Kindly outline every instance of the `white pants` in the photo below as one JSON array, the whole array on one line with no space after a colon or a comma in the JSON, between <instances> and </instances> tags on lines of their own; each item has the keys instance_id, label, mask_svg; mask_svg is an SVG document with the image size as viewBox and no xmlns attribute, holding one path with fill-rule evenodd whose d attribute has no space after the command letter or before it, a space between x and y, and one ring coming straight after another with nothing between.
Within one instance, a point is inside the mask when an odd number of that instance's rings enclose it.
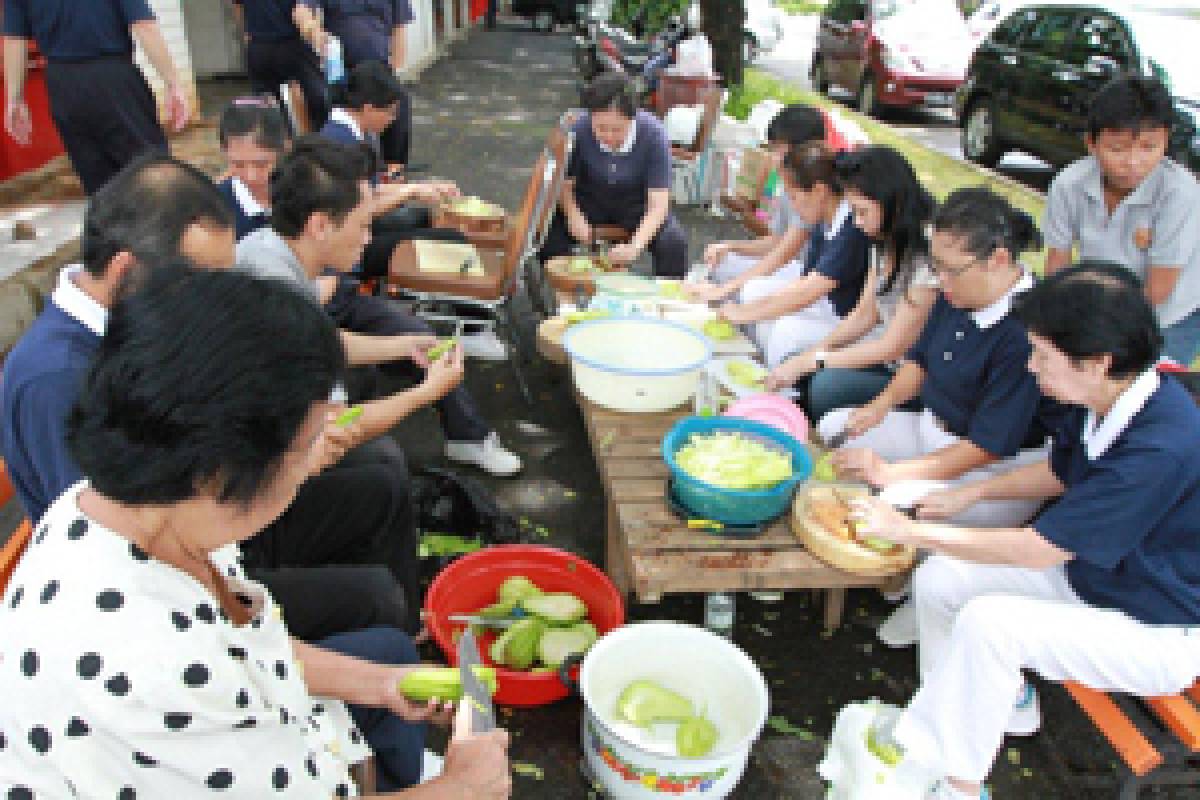
<instances>
[{"instance_id":1,"label":"white pants","mask_svg":"<svg viewBox=\"0 0 1200 800\"><path fill-rule=\"evenodd\" d=\"M733 280L763 260L761 256L751 256L733 252L728 252L713 269L708 277L710 281L717 284L723 284ZM792 279L803 274L804 263L798 259L788 262L766 278L771 278L783 276Z\"/></svg>"},{"instance_id":2,"label":"white pants","mask_svg":"<svg viewBox=\"0 0 1200 800\"><path fill-rule=\"evenodd\" d=\"M848 447L871 449L888 462L903 461L923 456L962 441L942 428L930 410L918 411L892 411L875 428L847 442ZM889 494L909 502L932 492L991 477L1018 467L1045 460L1048 456L1045 448L1021 450L1017 455L980 467L950 481L911 481L887 487ZM1042 504L1041 500L991 500L978 503L947 521L966 527L1008 527L1021 525L1028 521ZM825 441L845 428L851 409L845 408L829 412L818 422L818 430Z\"/></svg>"},{"instance_id":3,"label":"white pants","mask_svg":"<svg viewBox=\"0 0 1200 800\"><path fill-rule=\"evenodd\" d=\"M1063 567L1040 570L975 564L936 554L919 567L912 582L920 635L921 687L896 725L895 738L915 760L956 779L983 782L1002 744L1005 731L1024 680L1021 669L1030 669L1052 681L1074 680L1092 688L1147 696L1177 693L1192 684L1200 673L1200 628L1146 625L1123 613L1088 606L1071 589Z\"/></svg>"},{"instance_id":4,"label":"white pants","mask_svg":"<svg viewBox=\"0 0 1200 800\"><path fill-rule=\"evenodd\" d=\"M817 344L830 333L840 320L828 298L823 296L809 306L794 313L750 325L749 337L762 349L768 368L773 368L790 356ZM740 299L742 303L752 303L774 294L795 280L797 276L782 276L778 273L769 277L752 279L742 289Z\"/></svg>"}]
</instances>

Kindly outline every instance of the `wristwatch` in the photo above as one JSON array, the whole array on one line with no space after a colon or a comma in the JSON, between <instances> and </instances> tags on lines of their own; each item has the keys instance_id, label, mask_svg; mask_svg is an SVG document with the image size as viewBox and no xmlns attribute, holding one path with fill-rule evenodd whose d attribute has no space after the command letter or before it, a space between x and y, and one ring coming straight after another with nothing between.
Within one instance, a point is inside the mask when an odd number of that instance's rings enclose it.
<instances>
[{"instance_id":1,"label":"wristwatch","mask_svg":"<svg viewBox=\"0 0 1200 800\"><path fill-rule=\"evenodd\" d=\"M826 368L826 360L829 354L827 351L819 350L814 352L813 356L815 365L817 370L822 370Z\"/></svg>"}]
</instances>

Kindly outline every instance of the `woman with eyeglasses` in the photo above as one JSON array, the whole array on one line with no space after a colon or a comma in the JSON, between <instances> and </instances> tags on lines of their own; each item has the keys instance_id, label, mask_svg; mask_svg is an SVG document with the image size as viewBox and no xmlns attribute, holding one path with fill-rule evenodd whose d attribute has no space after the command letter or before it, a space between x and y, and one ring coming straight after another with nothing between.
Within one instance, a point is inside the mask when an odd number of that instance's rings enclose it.
<instances>
[{"instance_id":1,"label":"woman with eyeglasses","mask_svg":"<svg viewBox=\"0 0 1200 800\"><path fill-rule=\"evenodd\" d=\"M752 334L771 369L779 365L786 357L823 340L857 306L865 282L870 240L854 223L838 166L855 156L836 153L824 143L813 142L791 147L780 171L788 197L799 219L812 227L803 272L799 277L774 275L750 280L742 289L739 302L721 305L719 315L733 324L752 326Z\"/></svg>"},{"instance_id":2,"label":"woman with eyeglasses","mask_svg":"<svg viewBox=\"0 0 1200 800\"><path fill-rule=\"evenodd\" d=\"M836 409L820 419L819 428L823 440L848 432L847 446L834 455L833 464L839 475L883 489L898 503L921 509L920 496L1044 458L1047 432L1037 416L1045 400L1026 366L1031 349L1024 325L1010 313L1015 297L1034 286L1034 276L1017 260L1021 253L1041 246L1035 220L986 188L970 188L952 193L933 216L930 263L942 290L919 337L890 382L876 398L862 407ZM986 527L1022 524L1034 514L1040 500L1006 499L979 503L953 519L958 524ZM916 641L911 606L906 606L881 626L879 637L891 646L905 646ZM899 407L919 397L923 411L904 410Z\"/></svg>"},{"instance_id":3,"label":"woman with eyeglasses","mask_svg":"<svg viewBox=\"0 0 1200 800\"><path fill-rule=\"evenodd\" d=\"M926 229L933 214L934 201L921 184L907 160L896 149L872 145L840 161L837 168L845 190L845 200L854 213L854 225L872 240L865 286L857 304L821 341L782 362L768 375L767 388L773 391L795 385L805 388L805 407L810 419L817 420L833 409L863 405L875 398L893 377L899 360L916 341L938 295L937 280L930 267ZM916 407L916 400L904 407Z\"/></svg>"}]
</instances>

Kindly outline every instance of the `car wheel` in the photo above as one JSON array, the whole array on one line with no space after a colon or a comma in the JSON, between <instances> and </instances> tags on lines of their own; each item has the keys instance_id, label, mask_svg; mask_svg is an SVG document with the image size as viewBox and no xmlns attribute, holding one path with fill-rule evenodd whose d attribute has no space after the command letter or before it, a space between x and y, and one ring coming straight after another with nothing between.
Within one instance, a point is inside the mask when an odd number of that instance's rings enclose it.
<instances>
[{"instance_id":1,"label":"car wheel","mask_svg":"<svg viewBox=\"0 0 1200 800\"><path fill-rule=\"evenodd\" d=\"M538 32L547 33L553 31L555 23L555 18L552 10L543 8L535 12L532 19L533 29Z\"/></svg>"},{"instance_id":2,"label":"car wheel","mask_svg":"<svg viewBox=\"0 0 1200 800\"><path fill-rule=\"evenodd\" d=\"M811 70L811 78L813 87L820 93L827 95L829 92L830 83L825 73L823 60L819 58L815 58Z\"/></svg>"},{"instance_id":3,"label":"car wheel","mask_svg":"<svg viewBox=\"0 0 1200 800\"><path fill-rule=\"evenodd\" d=\"M757 40L752 34L746 33L743 39L743 50L744 64L753 64L759 57L761 53Z\"/></svg>"},{"instance_id":4,"label":"car wheel","mask_svg":"<svg viewBox=\"0 0 1200 800\"><path fill-rule=\"evenodd\" d=\"M987 98L982 98L973 102L965 115L962 130L962 150L968 160L986 167L994 167L1001 159L1003 151L996 129L996 120L992 102Z\"/></svg>"},{"instance_id":5,"label":"car wheel","mask_svg":"<svg viewBox=\"0 0 1200 800\"><path fill-rule=\"evenodd\" d=\"M883 116L885 108L878 100L876 84L874 77L871 73L865 73L856 96L856 109L861 113L868 116L879 118Z\"/></svg>"}]
</instances>

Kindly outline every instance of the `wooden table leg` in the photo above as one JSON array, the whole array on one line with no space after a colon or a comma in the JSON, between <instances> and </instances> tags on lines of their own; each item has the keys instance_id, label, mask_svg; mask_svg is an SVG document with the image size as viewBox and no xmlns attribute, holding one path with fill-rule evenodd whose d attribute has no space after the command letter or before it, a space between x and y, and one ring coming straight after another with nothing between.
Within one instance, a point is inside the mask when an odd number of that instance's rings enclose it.
<instances>
[{"instance_id":1,"label":"wooden table leg","mask_svg":"<svg viewBox=\"0 0 1200 800\"><path fill-rule=\"evenodd\" d=\"M841 588L834 588L825 590L825 603L824 624L826 633L832 635L840 626L844 612L847 589Z\"/></svg>"},{"instance_id":2,"label":"wooden table leg","mask_svg":"<svg viewBox=\"0 0 1200 800\"><path fill-rule=\"evenodd\" d=\"M631 568L626 540L619 523L614 503L609 499L606 504L606 532L605 571L623 598L627 599L632 591Z\"/></svg>"}]
</instances>

